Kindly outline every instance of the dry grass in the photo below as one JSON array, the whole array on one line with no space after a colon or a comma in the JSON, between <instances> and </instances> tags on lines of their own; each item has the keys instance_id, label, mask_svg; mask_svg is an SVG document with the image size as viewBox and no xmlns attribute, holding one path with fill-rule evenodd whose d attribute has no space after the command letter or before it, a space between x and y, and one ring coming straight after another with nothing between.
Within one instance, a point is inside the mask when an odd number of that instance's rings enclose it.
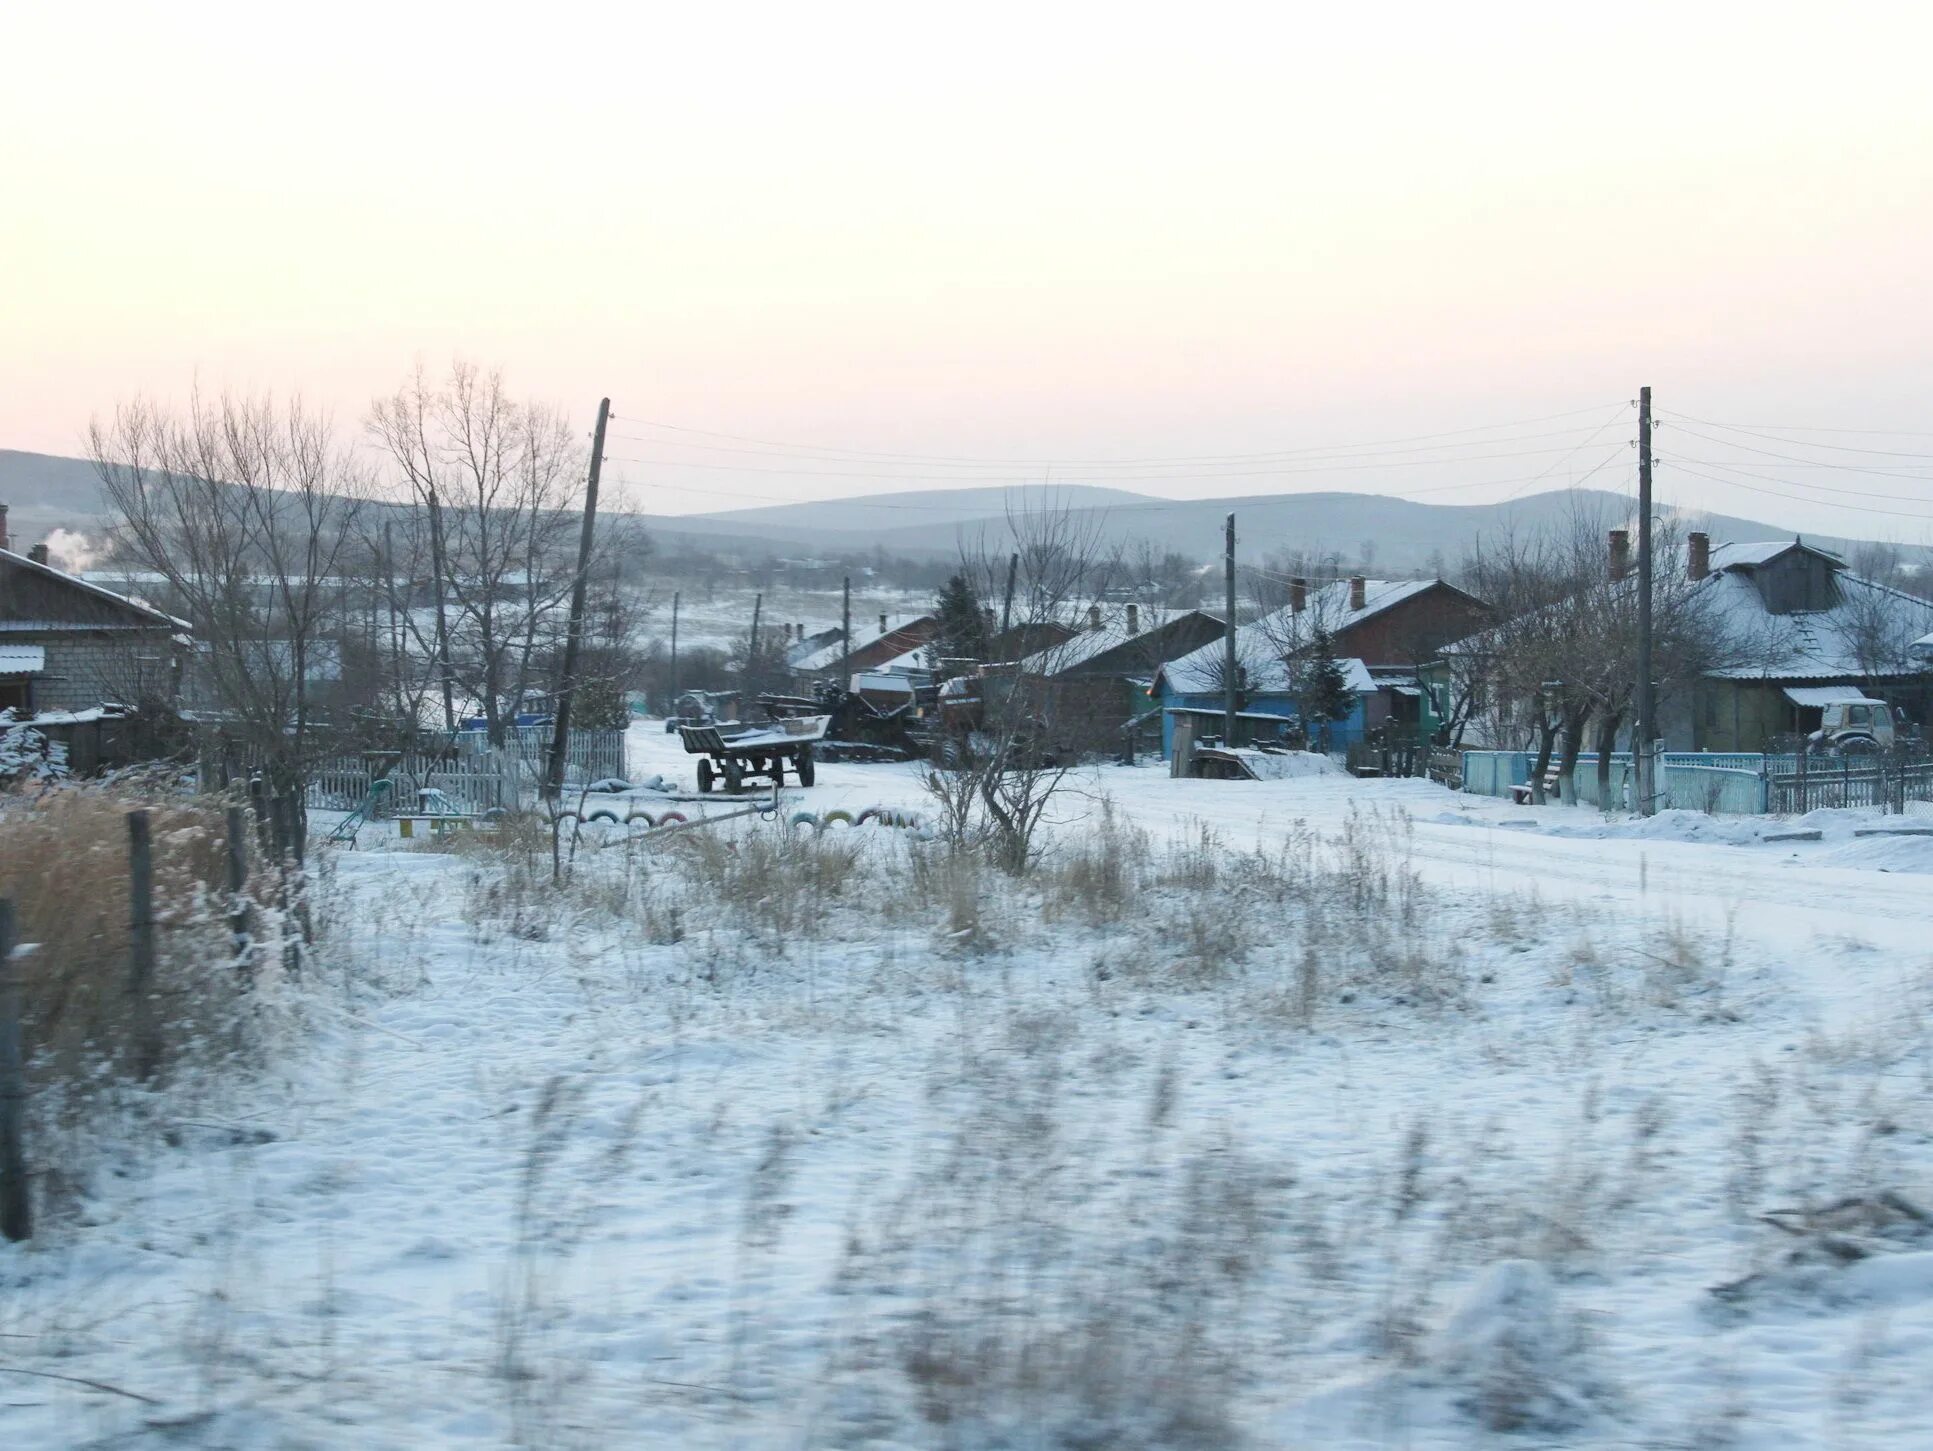
<instances>
[{"instance_id":1,"label":"dry grass","mask_svg":"<svg viewBox=\"0 0 1933 1451\"><path fill-rule=\"evenodd\" d=\"M18 961L33 1136L43 1202L57 1202L83 1178L91 1156L75 1146L107 1110L138 1103L158 1112L177 1106L230 1068L256 1059L269 1014L262 991L281 969L280 925L302 908L265 892L255 907L254 947L247 967L238 958L228 928L225 886L225 821L219 805L181 801L147 802L117 790L72 786L30 800L15 799L0 811L0 881L15 904L20 942L32 946ZM155 968L148 992L138 994L131 983L128 811L148 806L152 832Z\"/></svg>"}]
</instances>

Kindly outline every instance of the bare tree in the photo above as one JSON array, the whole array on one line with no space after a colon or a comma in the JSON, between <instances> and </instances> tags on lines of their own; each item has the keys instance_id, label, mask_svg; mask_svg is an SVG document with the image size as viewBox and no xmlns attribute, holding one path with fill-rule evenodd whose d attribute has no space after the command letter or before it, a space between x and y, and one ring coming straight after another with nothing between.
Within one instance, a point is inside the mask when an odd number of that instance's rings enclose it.
<instances>
[{"instance_id":1,"label":"bare tree","mask_svg":"<svg viewBox=\"0 0 1933 1451\"><path fill-rule=\"evenodd\" d=\"M576 521L570 506L583 474L583 452L563 416L548 405L513 400L500 374L458 362L441 387L432 387L421 370L392 397L373 404L368 427L399 469L416 507L410 514L414 553L428 552L435 602L433 653L450 684L480 708L492 745L506 745L516 712L565 628L561 611L574 584Z\"/></svg>"},{"instance_id":2,"label":"bare tree","mask_svg":"<svg viewBox=\"0 0 1933 1451\"><path fill-rule=\"evenodd\" d=\"M961 572L980 599L1002 598L1010 561L1016 558L1012 631L1039 647L1026 649L1027 669L1011 663L985 667L942 686L941 712L944 732L938 766L929 769L928 788L956 843L970 842L985 849L996 866L1011 873L1023 873L1041 855L1040 829L1082 748L1080 725L1051 679L1063 658L1072 658L1072 633L1104 587L1108 572L1095 527L1067 508L1009 513L1004 531L962 544Z\"/></svg>"},{"instance_id":3,"label":"bare tree","mask_svg":"<svg viewBox=\"0 0 1933 1451\"><path fill-rule=\"evenodd\" d=\"M227 737L240 740L278 799L289 803L280 847L300 859L305 833L303 792L314 758L344 722L321 715L329 678L339 673L346 587L342 569L367 492L365 475L349 454L332 443L328 420L299 403L225 396L214 404L197 395L183 415L137 400L118 408L112 423L90 425L90 455L118 517L124 553L162 578L194 628L197 690Z\"/></svg>"}]
</instances>

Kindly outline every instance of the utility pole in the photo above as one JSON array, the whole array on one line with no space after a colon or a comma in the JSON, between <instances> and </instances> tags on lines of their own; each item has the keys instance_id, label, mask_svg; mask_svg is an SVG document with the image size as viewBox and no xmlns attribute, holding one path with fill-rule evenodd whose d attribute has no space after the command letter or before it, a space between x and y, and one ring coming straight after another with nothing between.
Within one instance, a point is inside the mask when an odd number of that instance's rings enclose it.
<instances>
[{"instance_id":1,"label":"utility pole","mask_svg":"<svg viewBox=\"0 0 1933 1451\"><path fill-rule=\"evenodd\" d=\"M565 772L573 697L576 687L584 615L586 611L589 570L593 552L595 519L610 400L600 400L593 440L577 563L569 609L565 649L546 774L545 795L553 801L561 797Z\"/></svg>"},{"instance_id":2,"label":"utility pole","mask_svg":"<svg viewBox=\"0 0 1933 1451\"><path fill-rule=\"evenodd\" d=\"M1011 611L1016 585L1019 555L1016 551L1010 557L1005 589L1001 625L1001 634L1003 638L1007 635L1011 624Z\"/></svg>"},{"instance_id":3,"label":"utility pole","mask_svg":"<svg viewBox=\"0 0 1933 1451\"><path fill-rule=\"evenodd\" d=\"M1636 771L1639 813L1648 816L1655 812L1657 759L1655 749L1656 727L1653 655L1652 444L1652 408L1651 387L1643 386L1639 396L1638 605L1638 651Z\"/></svg>"},{"instance_id":4,"label":"utility pole","mask_svg":"<svg viewBox=\"0 0 1933 1451\"><path fill-rule=\"evenodd\" d=\"M1236 743L1236 730L1238 671L1236 641L1235 524L1235 514L1231 512L1226 516L1224 565L1225 585L1224 719L1223 747L1233 747Z\"/></svg>"},{"instance_id":5,"label":"utility pole","mask_svg":"<svg viewBox=\"0 0 1933 1451\"><path fill-rule=\"evenodd\" d=\"M440 679L446 730L454 734L456 728L446 603L446 563L440 506L435 488L432 484L427 490L427 499L432 557L433 591L436 621L436 637L437 669Z\"/></svg>"},{"instance_id":6,"label":"utility pole","mask_svg":"<svg viewBox=\"0 0 1933 1451\"><path fill-rule=\"evenodd\" d=\"M749 693L755 686L755 677L758 670L759 634L762 609L762 592L756 594L752 620L750 640L744 673L741 678L741 698L739 711L740 719L744 718L744 712L752 702L744 697L744 693Z\"/></svg>"},{"instance_id":7,"label":"utility pole","mask_svg":"<svg viewBox=\"0 0 1933 1451\"><path fill-rule=\"evenodd\" d=\"M842 588L842 651L838 686L841 691L849 689L849 663L852 647L851 594L850 575L843 577Z\"/></svg>"},{"instance_id":8,"label":"utility pole","mask_svg":"<svg viewBox=\"0 0 1933 1451\"><path fill-rule=\"evenodd\" d=\"M675 711L679 694L679 665L678 640L681 593L674 591L671 626L670 661L670 686L669 699L667 707L668 713Z\"/></svg>"}]
</instances>

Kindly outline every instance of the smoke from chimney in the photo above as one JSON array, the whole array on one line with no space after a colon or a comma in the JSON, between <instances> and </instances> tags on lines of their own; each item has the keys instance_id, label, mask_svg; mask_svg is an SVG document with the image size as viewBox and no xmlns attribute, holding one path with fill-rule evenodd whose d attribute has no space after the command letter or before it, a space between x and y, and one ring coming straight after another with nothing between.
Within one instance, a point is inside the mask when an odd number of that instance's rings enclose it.
<instances>
[{"instance_id":1,"label":"smoke from chimney","mask_svg":"<svg viewBox=\"0 0 1933 1451\"><path fill-rule=\"evenodd\" d=\"M1622 580L1630 573L1631 567L1630 533L1624 529L1609 530L1608 543L1608 564L1609 576L1612 581Z\"/></svg>"},{"instance_id":2,"label":"smoke from chimney","mask_svg":"<svg viewBox=\"0 0 1933 1451\"><path fill-rule=\"evenodd\" d=\"M1359 575L1350 577L1350 610L1359 612L1366 608L1366 577Z\"/></svg>"},{"instance_id":3,"label":"smoke from chimney","mask_svg":"<svg viewBox=\"0 0 1933 1451\"><path fill-rule=\"evenodd\" d=\"M1703 532L1691 532L1688 536L1688 577L1694 581L1705 579L1710 573L1710 534Z\"/></svg>"}]
</instances>

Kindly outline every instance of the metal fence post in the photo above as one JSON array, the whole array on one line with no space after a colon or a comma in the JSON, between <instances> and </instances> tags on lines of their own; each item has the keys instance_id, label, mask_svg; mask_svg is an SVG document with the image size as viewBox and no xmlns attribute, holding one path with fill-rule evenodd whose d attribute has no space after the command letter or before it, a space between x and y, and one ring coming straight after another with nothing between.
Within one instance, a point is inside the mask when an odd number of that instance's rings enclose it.
<instances>
[{"instance_id":1,"label":"metal fence post","mask_svg":"<svg viewBox=\"0 0 1933 1451\"><path fill-rule=\"evenodd\" d=\"M21 995L16 964L13 959L17 933L12 899L0 899L0 1234L10 1241L23 1241L31 1235L32 1214L24 1148L25 1086L21 1023Z\"/></svg>"}]
</instances>

